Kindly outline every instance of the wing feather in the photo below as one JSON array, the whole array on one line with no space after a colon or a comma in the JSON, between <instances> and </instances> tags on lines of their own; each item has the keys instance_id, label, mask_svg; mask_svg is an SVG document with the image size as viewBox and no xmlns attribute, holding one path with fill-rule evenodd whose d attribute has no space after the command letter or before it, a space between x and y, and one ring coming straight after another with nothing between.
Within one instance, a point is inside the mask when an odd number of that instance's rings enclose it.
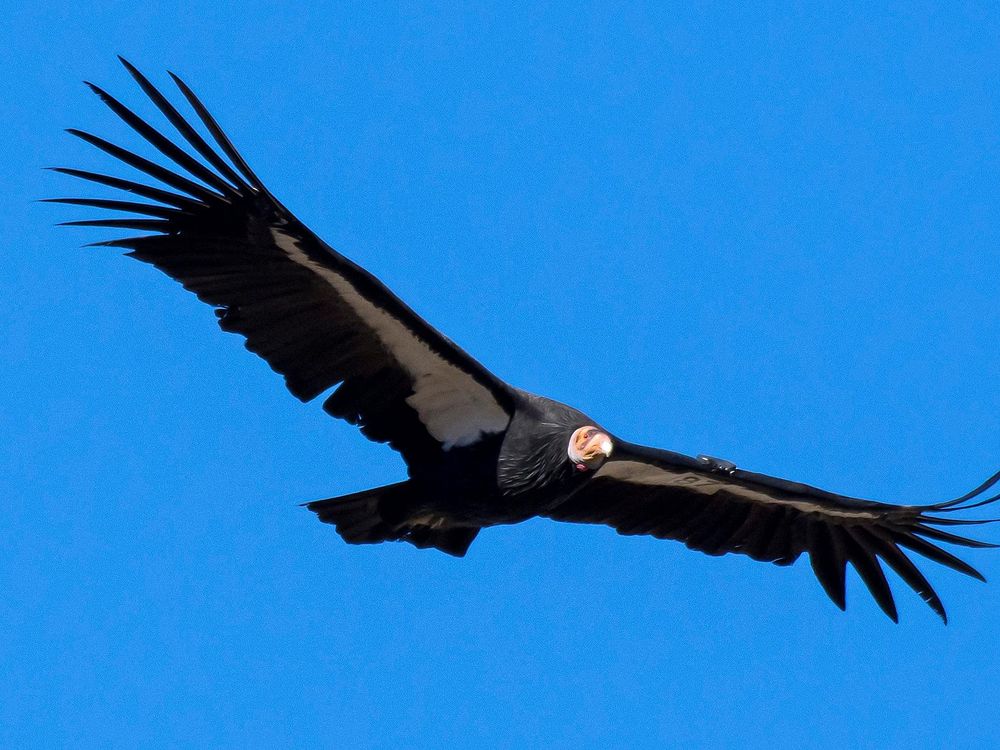
<instances>
[{"instance_id":1,"label":"wing feather","mask_svg":"<svg viewBox=\"0 0 1000 750\"><path fill-rule=\"evenodd\" d=\"M810 560L814 573L831 600L843 611L846 607L846 555L844 549L844 543L839 533L839 529L835 530L818 520L809 520L807 536Z\"/></svg>"},{"instance_id":2,"label":"wing feather","mask_svg":"<svg viewBox=\"0 0 1000 750\"><path fill-rule=\"evenodd\" d=\"M852 527L847 527L845 537L847 542L846 549L848 558L866 585L875 600L880 607L894 622L898 622L898 613L889 584L875 554L858 531Z\"/></svg>"}]
</instances>

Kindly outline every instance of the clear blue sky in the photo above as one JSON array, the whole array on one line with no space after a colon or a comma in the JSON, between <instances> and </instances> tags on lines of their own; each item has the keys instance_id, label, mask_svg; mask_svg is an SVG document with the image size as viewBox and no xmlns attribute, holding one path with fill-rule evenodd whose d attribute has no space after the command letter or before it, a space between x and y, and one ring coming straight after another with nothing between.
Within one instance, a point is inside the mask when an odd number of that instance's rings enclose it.
<instances>
[{"instance_id":1,"label":"clear blue sky","mask_svg":"<svg viewBox=\"0 0 1000 750\"><path fill-rule=\"evenodd\" d=\"M739 3L623 10L618 3L430 4L420 11L379 3L332 9L202 3L16 4L0 32L3 74L0 227L0 433L0 745L7 747L498 747L983 748L1000 744L995 692L1000 668L1000 551L969 554L991 585L925 566L953 618L947 628L913 594L898 587L902 624L892 626L852 577L846 615L827 601L805 561L783 570L735 556L708 559L675 543L615 536L611 530L538 521L483 532L465 560L401 545L349 547L296 503L398 480L404 473L398 456L286 394L277 375L215 326L213 312L152 268L80 244L106 235L52 226L82 213L29 201L82 189L41 166L107 167L111 162L60 132L71 125L138 142L79 82L86 77L151 113L114 57L123 53L161 84L173 68L198 91L275 194L333 245L373 271L432 322L510 383L578 405L622 436L873 499L918 503L959 495L1000 467L1000 16L975 4L899 3L881 11Z\"/></svg>"}]
</instances>

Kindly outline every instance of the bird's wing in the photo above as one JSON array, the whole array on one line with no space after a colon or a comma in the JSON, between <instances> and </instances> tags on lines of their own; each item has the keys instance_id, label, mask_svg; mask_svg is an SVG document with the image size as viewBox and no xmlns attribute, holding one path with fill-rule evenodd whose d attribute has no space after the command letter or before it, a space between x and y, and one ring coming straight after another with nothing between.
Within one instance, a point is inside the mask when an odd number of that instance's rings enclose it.
<instances>
[{"instance_id":1,"label":"bird's wing","mask_svg":"<svg viewBox=\"0 0 1000 750\"><path fill-rule=\"evenodd\" d=\"M143 202L89 198L59 198L52 201L110 210L128 216L71 222L67 224L125 229L151 233L97 244L128 249L131 256L157 267L215 308L222 329L246 336L246 346L284 376L289 391L305 402L340 384L324 404L326 412L360 426L367 437L395 446L411 464L431 452L474 443L484 435L504 431L513 409L511 389L422 319L372 275L329 247L282 206L257 178L192 91L174 75L174 81L218 147L213 147L139 71L122 59L128 71L182 138L183 149L100 88L87 84L126 123L179 169L167 168L91 134L75 130L68 131L158 182L158 186L93 172L59 168L55 170L138 196Z\"/></svg>"},{"instance_id":2,"label":"bird's wing","mask_svg":"<svg viewBox=\"0 0 1000 750\"><path fill-rule=\"evenodd\" d=\"M897 621L896 605L879 561L886 563L945 620L947 615L938 596L903 548L981 580L979 572L933 542L973 547L996 547L942 529L985 522L948 517L949 513L995 502L1000 496L982 497L1000 481L1000 472L972 492L956 500L929 505L891 505L842 496L806 485L738 469L730 463L702 456L698 458L616 441L613 456L581 488L544 515L561 521L610 525L622 534L681 540L689 547L715 556L733 552L781 565L790 564L807 551L814 571L828 595L842 610L845 606L845 577L847 563L852 564L884 612Z\"/></svg>"}]
</instances>

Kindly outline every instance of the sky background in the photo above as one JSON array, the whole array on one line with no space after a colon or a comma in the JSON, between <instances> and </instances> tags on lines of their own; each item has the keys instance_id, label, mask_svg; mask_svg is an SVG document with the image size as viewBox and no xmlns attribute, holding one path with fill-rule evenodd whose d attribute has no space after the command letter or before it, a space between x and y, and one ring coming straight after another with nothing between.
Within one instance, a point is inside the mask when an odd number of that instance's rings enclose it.
<instances>
[{"instance_id":1,"label":"sky background","mask_svg":"<svg viewBox=\"0 0 1000 750\"><path fill-rule=\"evenodd\" d=\"M84 128L135 147L140 141L79 83L89 78L150 116L154 112L114 58L121 52L166 89L168 67L193 86L274 193L331 244L378 275L419 312L508 382L576 405L628 440L731 459L744 467L871 499L923 503L960 495L1000 467L1000 15L981 4L885 3L883 10L779 4L559 3L288 6L275 3L15 3L0 31L1 126L0 394L0 745L7 747L499 747L982 748L1000 745L996 692L1000 663L1000 553L970 552L991 586L925 564L952 617L948 628L893 577L903 622L886 620L854 576L846 615L829 603L804 559L786 570L737 557L708 558L674 543L617 536L612 530L539 521L483 531L464 560L402 544L350 547L296 503L400 480L405 469L396 455L289 395L276 374L215 326L212 311L154 269L83 244L109 235L52 225L89 213L30 201L88 189L40 168L52 164L130 173L60 130Z\"/></svg>"}]
</instances>

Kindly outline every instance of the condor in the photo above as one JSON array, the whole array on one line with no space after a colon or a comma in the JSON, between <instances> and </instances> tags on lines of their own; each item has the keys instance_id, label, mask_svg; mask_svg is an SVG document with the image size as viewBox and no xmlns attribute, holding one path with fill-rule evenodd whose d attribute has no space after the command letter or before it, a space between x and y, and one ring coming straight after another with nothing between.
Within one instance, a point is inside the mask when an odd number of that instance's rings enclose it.
<instances>
[{"instance_id":1,"label":"condor","mask_svg":"<svg viewBox=\"0 0 1000 750\"><path fill-rule=\"evenodd\" d=\"M577 409L509 386L433 328L373 276L325 244L276 199L259 180L194 93L175 75L172 79L204 128L200 131L130 63L121 62L180 138L172 140L97 86L90 86L111 110L179 169L169 169L94 135L77 130L68 131L159 184L63 167L55 170L144 199L59 198L52 201L116 212L119 216L68 222L77 226L117 228L142 234L95 244L129 250L128 255L155 266L216 309L221 329L245 336L247 348L267 361L296 397L306 402L335 387L322 406L331 415L359 426L366 438L390 444L405 460L409 478L396 484L306 504L351 544L400 540L463 557L481 528L542 516L574 523L608 524L622 534L641 534L680 541L711 556L737 552L758 560L787 566L806 552L817 577L832 601L845 608L845 567L852 564L885 613L895 621L898 613L881 564L887 564L944 620L946 611L932 587L910 558L912 553L979 579L980 573L937 543L973 547L995 546L947 530L980 522L952 514L997 501L1000 495L987 496L1000 479L1000 473L959 499L928 505L892 505L857 499L736 468L732 463L704 456L694 458L625 442Z\"/></svg>"}]
</instances>

